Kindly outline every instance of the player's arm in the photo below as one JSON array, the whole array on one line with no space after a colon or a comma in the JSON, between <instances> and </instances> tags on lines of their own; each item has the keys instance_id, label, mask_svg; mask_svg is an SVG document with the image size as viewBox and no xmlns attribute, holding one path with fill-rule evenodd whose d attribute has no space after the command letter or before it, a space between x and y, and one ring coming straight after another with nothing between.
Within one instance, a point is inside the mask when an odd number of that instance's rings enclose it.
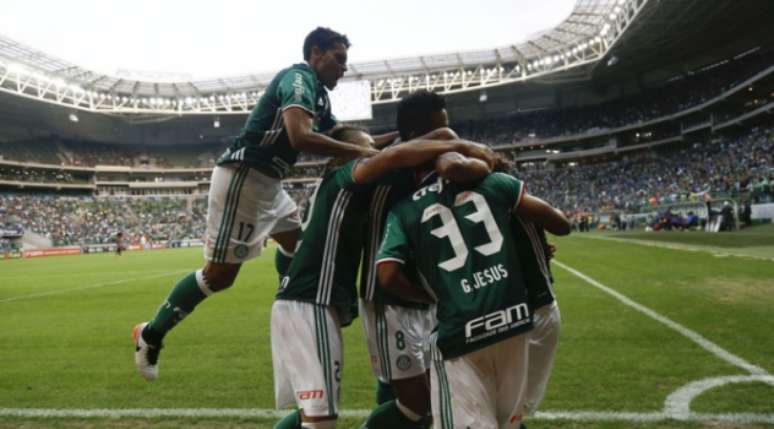
<instances>
[{"instance_id":1,"label":"player's arm","mask_svg":"<svg viewBox=\"0 0 774 429\"><path fill-rule=\"evenodd\" d=\"M354 158L362 156L369 156L378 153L377 150L339 141L313 130L313 117L311 113L305 109L300 107L291 106L282 111L284 124L287 131L290 144L295 150L324 156Z\"/></svg>"},{"instance_id":2,"label":"player's arm","mask_svg":"<svg viewBox=\"0 0 774 429\"><path fill-rule=\"evenodd\" d=\"M414 140L409 144L403 144L387 148L376 155L356 164L353 170L352 175L354 181L362 184L374 182L386 173L397 168L406 168L418 166L434 159L447 152L458 152L464 155L477 157L489 161L486 154L482 151L478 144L459 140L445 141L423 140Z\"/></svg>"},{"instance_id":3,"label":"player's arm","mask_svg":"<svg viewBox=\"0 0 774 429\"><path fill-rule=\"evenodd\" d=\"M394 209L388 212L383 240L376 258L376 273L378 286L392 295L411 301L427 303L433 302L431 296L424 290L410 282L403 271L405 262L411 253L409 236L399 214Z\"/></svg>"},{"instance_id":4,"label":"player's arm","mask_svg":"<svg viewBox=\"0 0 774 429\"><path fill-rule=\"evenodd\" d=\"M376 149L381 149L386 146L393 142L400 134L396 131L386 133L377 135L371 135L374 141L374 145Z\"/></svg>"},{"instance_id":5,"label":"player's arm","mask_svg":"<svg viewBox=\"0 0 774 429\"><path fill-rule=\"evenodd\" d=\"M485 162L476 158L467 157L457 152L448 152L436 158L435 169L439 176L452 182L461 183L471 183L476 182L484 178L492 171L489 165Z\"/></svg>"},{"instance_id":6,"label":"player's arm","mask_svg":"<svg viewBox=\"0 0 774 429\"><path fill-rule=\"evenodd\" d=\"M555 235L562 236L570 234L571 228L570 223L562 211L555 208L541 199L531 195L524 193L516 209L515 214L528 221L543 225L546 230Z\"/></svg>"},{"instance_id":7,"label":"player's arm","mask_svg":"<svg viewBox=\"0 0 774 429\"><path fill-rule=\"evenodd\" d=\"M378 285L387 292L402 299L409 301L429 304L434 302L433 298L424 290L417 287L412 284L405 275L403 271L403 264L396 260L380 260L377 264L377 275Z\"/></svg>"}]
</instances>

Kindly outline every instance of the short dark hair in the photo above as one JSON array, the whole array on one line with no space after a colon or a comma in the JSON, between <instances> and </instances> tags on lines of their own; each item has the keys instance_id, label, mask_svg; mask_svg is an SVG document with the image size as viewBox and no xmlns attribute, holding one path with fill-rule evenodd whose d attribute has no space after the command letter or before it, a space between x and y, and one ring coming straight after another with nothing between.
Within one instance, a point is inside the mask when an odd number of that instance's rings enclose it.
<instances>
[{"instance_id":1,"label":"short dark hair","mask_svg":"<svg viewBox=\"0 0 774 429\"><path fill-rule=\"evenodd\" d=\"M349 137L350 139L353 133L364 133L368 134L369 132L367 128L362 127L354 125L347 125L341 126L335 128L329 137L341 141L345 141L349 142Z\"/></svg>"},{"instance_id":2,"label":"short dark hair","mask_svg":"<svg viewBox=\"0 0 774 429\"><path fill-rule=\"evenodd\" d=\"M333 48L338 43L342 43L347 48L351 47L347 36L325 27L318 27L306 36L303 46L303 56L304 60L308 61L311 55L312 48L316 46L323 52Z\"/></svg>"},{"instance_id":3,"label":"short dark hair","mask_svg":"<svg viewBox=\"0 0 774 429\"><path fill-rule=\"evenodd\" d=\"M410 140L412 134L415 136L425 134L432 131L430 123L430 115L446 108L446 103L443 97L430 91L424 90L419 90L400 100L397 110L397 127L402 141Z\"/></svg>"},{"instance_id":4,"label":"short dark hair","mask_svg":"<svg viewBox=\"0 0 774 429\"><path fill-rule=\"evenodd\" d=\"M331 132L330 137L334 139L350 143L352 143L351 138L358 133L362 133L369 134L368 129L363 127L352 125L346 125L344 126L340 126L336 128ZM337 158L331 158L325 166L323 172L323 176L332 170L339 167L353 158L345 157L339 157Z\"/></svg>"}]
</instances>

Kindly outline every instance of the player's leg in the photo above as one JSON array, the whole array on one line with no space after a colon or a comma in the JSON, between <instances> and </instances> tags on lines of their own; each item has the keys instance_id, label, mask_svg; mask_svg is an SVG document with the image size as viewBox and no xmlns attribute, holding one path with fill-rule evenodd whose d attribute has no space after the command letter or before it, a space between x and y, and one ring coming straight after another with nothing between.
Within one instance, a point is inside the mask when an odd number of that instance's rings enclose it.
<instances>
[{"instance_id":1,"label":"player's leg","mask_svg":"<svg viewBox=\"0 0 774 429\"><path fill-rule=\"evenodd\" d=\"M524 406L527 390L528 367L530 358L529 333L524 333L499 342L492 346L494 354L494 369L497 375L494 381L496 388L496 416L499 428L515 429L520 427L525 413Z\"/></svg>"},{"instance_id":2,"label":"player's leg","mask_svg":"<svg viewBox=\"0 0 774 429\"><path fill-rule=\"evenodd\" d=\"M376 305L371 301L367 301L359 298L359 315L362 324L370 359L369 359L373 374L377 380L377 384L376 401L378 406L395 398L394 394L388 380L382 375L381 363L379 357L379 351L378 342L376 334Z\"/></svg>"},{"instance_id":3,"label":"player's leg","mask_svg":"<svg viewBox=\"0 0 774 429\"><path fill-rule=\"evenodd\" d=\"M433 427L437 429L447 429L473 427L480 429L498 429L498 424L496 417L496 375L493 370L494 358L491 350L492 346L460 357L444 360L435 344L431 344L432 349L431 388Z\"/></svg>"},{"instance_id":4,"label":"player's leg","mask_svg":"<svg viewBox=\"0 0 774 429\"><path fill-rule=\"evenodd\" d=\"M377 344L376 367L383 379L389 379L391 386L396 398L380 405L371 414L365 424L368 429L391 428L421 428L427 426L430 404L429 383L427 371L429 367L429 360L427 342L432 327L432 318L427 310L415 309L390 305L373 305L374 326L373 335Z\"/></svg>"},{"instance_id":5,"label":"player's leg","mask_svg":"<svg viewBox=\"0 0 774 429\"><path fill-rule=\"evenodd\" d=\"M527 386L525 405L526 415L534 415L542 400L551 374L560 331L561 319L559 308L556 302L535 310L533 317L533 329L528 333L530 337L529 344L529 356Z\"/></svg>"},{"instance_id":6,"label":"player's leg","mask_svg":"<svg viewBox=\"0 0 774 429\"><path fill-rule=\"evenodd\" d=\"M268 224L256 224L259 210L269 211L270 205L275 197L271 192L275 192L279 187L272 188L261 182L263 177L245 165L237 167L216 167L213 171L208 202L206 241L204 252L208 262L204 268L188 274L178 281L151 321L136 326L133 332L136 347L135 360L141 375L147 379L152 380L158 377L157 359L164 337L200 303L214 293L226 289L232 285L239 271L242 262L260 255L260 242L274 226L275 221Z\"/></svg>"},{"instance_id":7,"label":"player's leg","mask_svg":"<svg viewBox=\"0 0 774 429\"><path fill-rule=\"evenodd\" d=\"M272 204L276 222L269 234L272 239L278 243L275 255L275 268L278 272L280 283L287 272L294 255L301 232L300 219L297 205L285 190L280 188L274 197ZM259 223L263 221L260 218Z\"/></svg>"},{"instance_id":8,"label":"player's leg","mask_svg":"<svg viewBox=\"0 0 774 429\"><path fill-rule=\"evenodd\" d=\"M337 416L339 385L343 363L342 359L341 334L337 316L331 308L296 301L276 300L272 308L271 325L272 357L274 368L276 406L280 408L296 404L298 411L300 427L335 427ZM281 419L278 425L288 423L281 428L290 428L293 418ZM295 323L287 323L291 319Z\"/></svg>"},{"instance_id":9,"label":"player's leg","mask_svg":"<svg viewBox=\"0 0 774 429\"><path fill-rule=\"evenodd\" d=\"M374 429L424 429L429 427L430 393L428 374L425 373L417 376L393 381L389 384L395 393L396 398L383 403L373 410L363 428Z\"/></svg>"}]
</instances>

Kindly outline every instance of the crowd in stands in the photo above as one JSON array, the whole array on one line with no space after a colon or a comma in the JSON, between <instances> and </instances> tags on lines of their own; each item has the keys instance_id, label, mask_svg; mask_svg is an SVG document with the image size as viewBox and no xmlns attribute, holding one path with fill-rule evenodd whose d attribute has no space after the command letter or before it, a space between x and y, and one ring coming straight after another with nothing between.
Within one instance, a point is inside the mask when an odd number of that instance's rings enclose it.
<instances>
[{"instance_id":1,"label":"crowd in stands","mask_svg":"<svg viewBox=\"0 0 774 429\"><path fill-rule=\"evenodd\" d=\"M553 166L549 164L530 168L516 167L513 173L526 183L528 191L573 214L580 229L593 223L592 213L634 213L644 210L663 210L674 204L693 201L701 203L706 199L731 197L753 203L774 202L774 129L762 128L740 137L716 137L712 140L663 149L646 151L601 161ZM191 199L178 197L114 198L79 197L48 195L0 194L0 225L16 225L50 239L55 246L112 243L117 232L122 231L130 244L144 238L155 241L194 239L202 238L205 229L206 199L201 197ZM314 186L314 182L287 182L287 190L303 209ZM6 168L4 174L22 175L27 181L41 178L25 176L31 172ZM304 173L319 172L320 167L310 167ZM11 243L5 240L1 246L8 247ZM65 174L49 170L46 174Z\"/></svg>"},{"instance_id":2,"label":"crowd in stands","mask_svg":"<svg viewBox=\"0 0 774 429\"><path fill-rule=\"evenodd\" d=\"M16 167L0 167L0 180L7 181L35 182L40 183L50 183L54 182L61 183L73 183L81 181L76 179L71 172L64 171L33 169Z\"/></svg>"},{"instance_id":3,"label":"crowd in stands","mask_svg":"<svg viewBox=\"0 0 774 429\"><path fill-rule=\"evenodd\" d=\"M662 86L648 89L638 94L595 105L526 112L516 112L510 115L464 123L456 122L452 126L462 136L468 139L485 142L496 146L533 140L609 129L645 121L681 111L720 95L772 65L769 51L759 51L709 68L679 76ZM73 141L53 136L46 141L0 142L0 156L6 159L78 166L113 165L154 168L184 167L193 168L211 168L230 141L164 146L134 146L93 142ZM301 154L298 161L319 161L320 157ZM373 130L379 132L389 130Z\"/></svg>"},{"instance_id":4,"label":"crowd in stands","mask_svg":"<svg viewBox=\"0 0 774 429\"><path fill-rule=\"evenodd\" d=\"M634 212L645 208L726 196L736 197L749 196L755 203L774 201L774 193L771 184L774 177L774 136L769 129L756 131L744 137L718 139L703 143L695 143L687 147L645 152L604 162L590 163L537 170L517 170L513 173L525 181L530 192L543 198L564 210L573 211L617 211Z\"/></svg>"},{"instance_id":5,"label":"crowd in stands","mask_svg":"<svg viewBox=\"0 0 774 429\"><path fill-rule=\"evenodd\" d=\"M138 168L211 168L227 145L222 143L182 144L170 146L141 147L122 144L112 144L75 140L67 140L54 136L46 138L5 142L0 142L0 160L37 163L79 167L93 167L98 165L123 166Z\"/></svg>"},{"instance_id":6,"label":"crowd in stands","mask_svg":"<svg viewBox=\"0 0 774 429\"><path fill-rule=\"evenodd\" d=\"M524 142L530 139L547 138L605 130L646 121L676 113L705 102L722 94L772 65L770 54L758 52L704 71L697 72L674 80L661 87L649 89L634 96L619 98L613 101L586 107L576 107L553 110L544 110L522 113L515 113L509 116L488 120L454 124L454 128L460 135L472 140L486 142L495 146Z\"/></svg>"},{"instance_id":7,"label":"crowd in stands","mask_svg":"<svg viewBox=\"0 0 774 429\"><path fill-rule=\"evenodd\" d=\"M182 198L154 197L138 199L79 197L65 197L53 195L38 196L34 195L0 194L0 224L4 223L16 225L50 239L54 246L98 244L112 243L117 232L123 232L130 242L138 240L142 237L155 241L170 240L201 239L205 229L206 199L200 198L190 201Z\"/></svg>"},{"instance_id":8,"label":"crowd in stands","mask_svg":"<svg viewBox=\"0 0 774 429\"><path fill-rule=\"evenodd\" d=\"M512 172L526 183L527 190L571 214L578 230L587 230L595 225L600 213L609 213L620 222L627 222L622 214L646 211L659 211L654 228L679 228L695 224L695 218L680 219L667 209L672 205L730 197L744 204L774 202L774 129L763 127L740 136L727 134L701 137L691 142L568 163L543 162L515 165ZM116 232L122 231L128 243L144 240L177 240L201 238L205 230L206 199L177 197L101 198L82 196L0 194L0 225L21 227L50 239L55 246L113 243ZM664 86L600 105L523 113L468 123L454 123L453 128L464 138L488 143L494 146L623 126L671 114L699 104L719 95L771 65L770 53L758 52L672 81ZM141 168L195 167L211 169L227 142L166 147L140 147L73 141L53 137L48 141L25 141L0 143L0 159L74 166L116 165ZM54 169L24 168L0 165L0 181L79 183L93 181L95 176ZM100 173L103 181L138 181L208 180L209 173L134 175L130 177L125 173ZM290 179L319 177L326 167L314 156L302 155ZM288 180L285 187L303 210L313 188L313 182ZM0 237L0 252L12 245L10 240Z\"/></svg>"}]
</instances>

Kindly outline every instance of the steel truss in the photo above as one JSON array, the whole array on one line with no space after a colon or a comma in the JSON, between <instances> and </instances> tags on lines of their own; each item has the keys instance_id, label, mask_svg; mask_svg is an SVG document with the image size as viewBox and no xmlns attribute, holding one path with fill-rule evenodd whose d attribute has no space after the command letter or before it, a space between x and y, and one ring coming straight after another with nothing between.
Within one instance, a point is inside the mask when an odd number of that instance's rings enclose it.
<instances>
[{"instance_id":1,"label":"steel truss","mask_svg":"<svg viewBox=\"0 0 774 429\"><path fill-rule=\"evenodd\" d=\"M371 103L378 104L397 102L406 94L421 89L447 94L486 89L539 78L595 63L603 59L650 0L580 0L570 17L555 28L524 43L483 51L398 59L351 65L345 80L369 80L371 84ZM252 75L206 82L157 83L125 80L105 75L98 75L3 38L0 42L0 92L7 93L76 110L119 115L245 115L255 105L269 83L270 75Z\"/></svg>"}]
</instances>

